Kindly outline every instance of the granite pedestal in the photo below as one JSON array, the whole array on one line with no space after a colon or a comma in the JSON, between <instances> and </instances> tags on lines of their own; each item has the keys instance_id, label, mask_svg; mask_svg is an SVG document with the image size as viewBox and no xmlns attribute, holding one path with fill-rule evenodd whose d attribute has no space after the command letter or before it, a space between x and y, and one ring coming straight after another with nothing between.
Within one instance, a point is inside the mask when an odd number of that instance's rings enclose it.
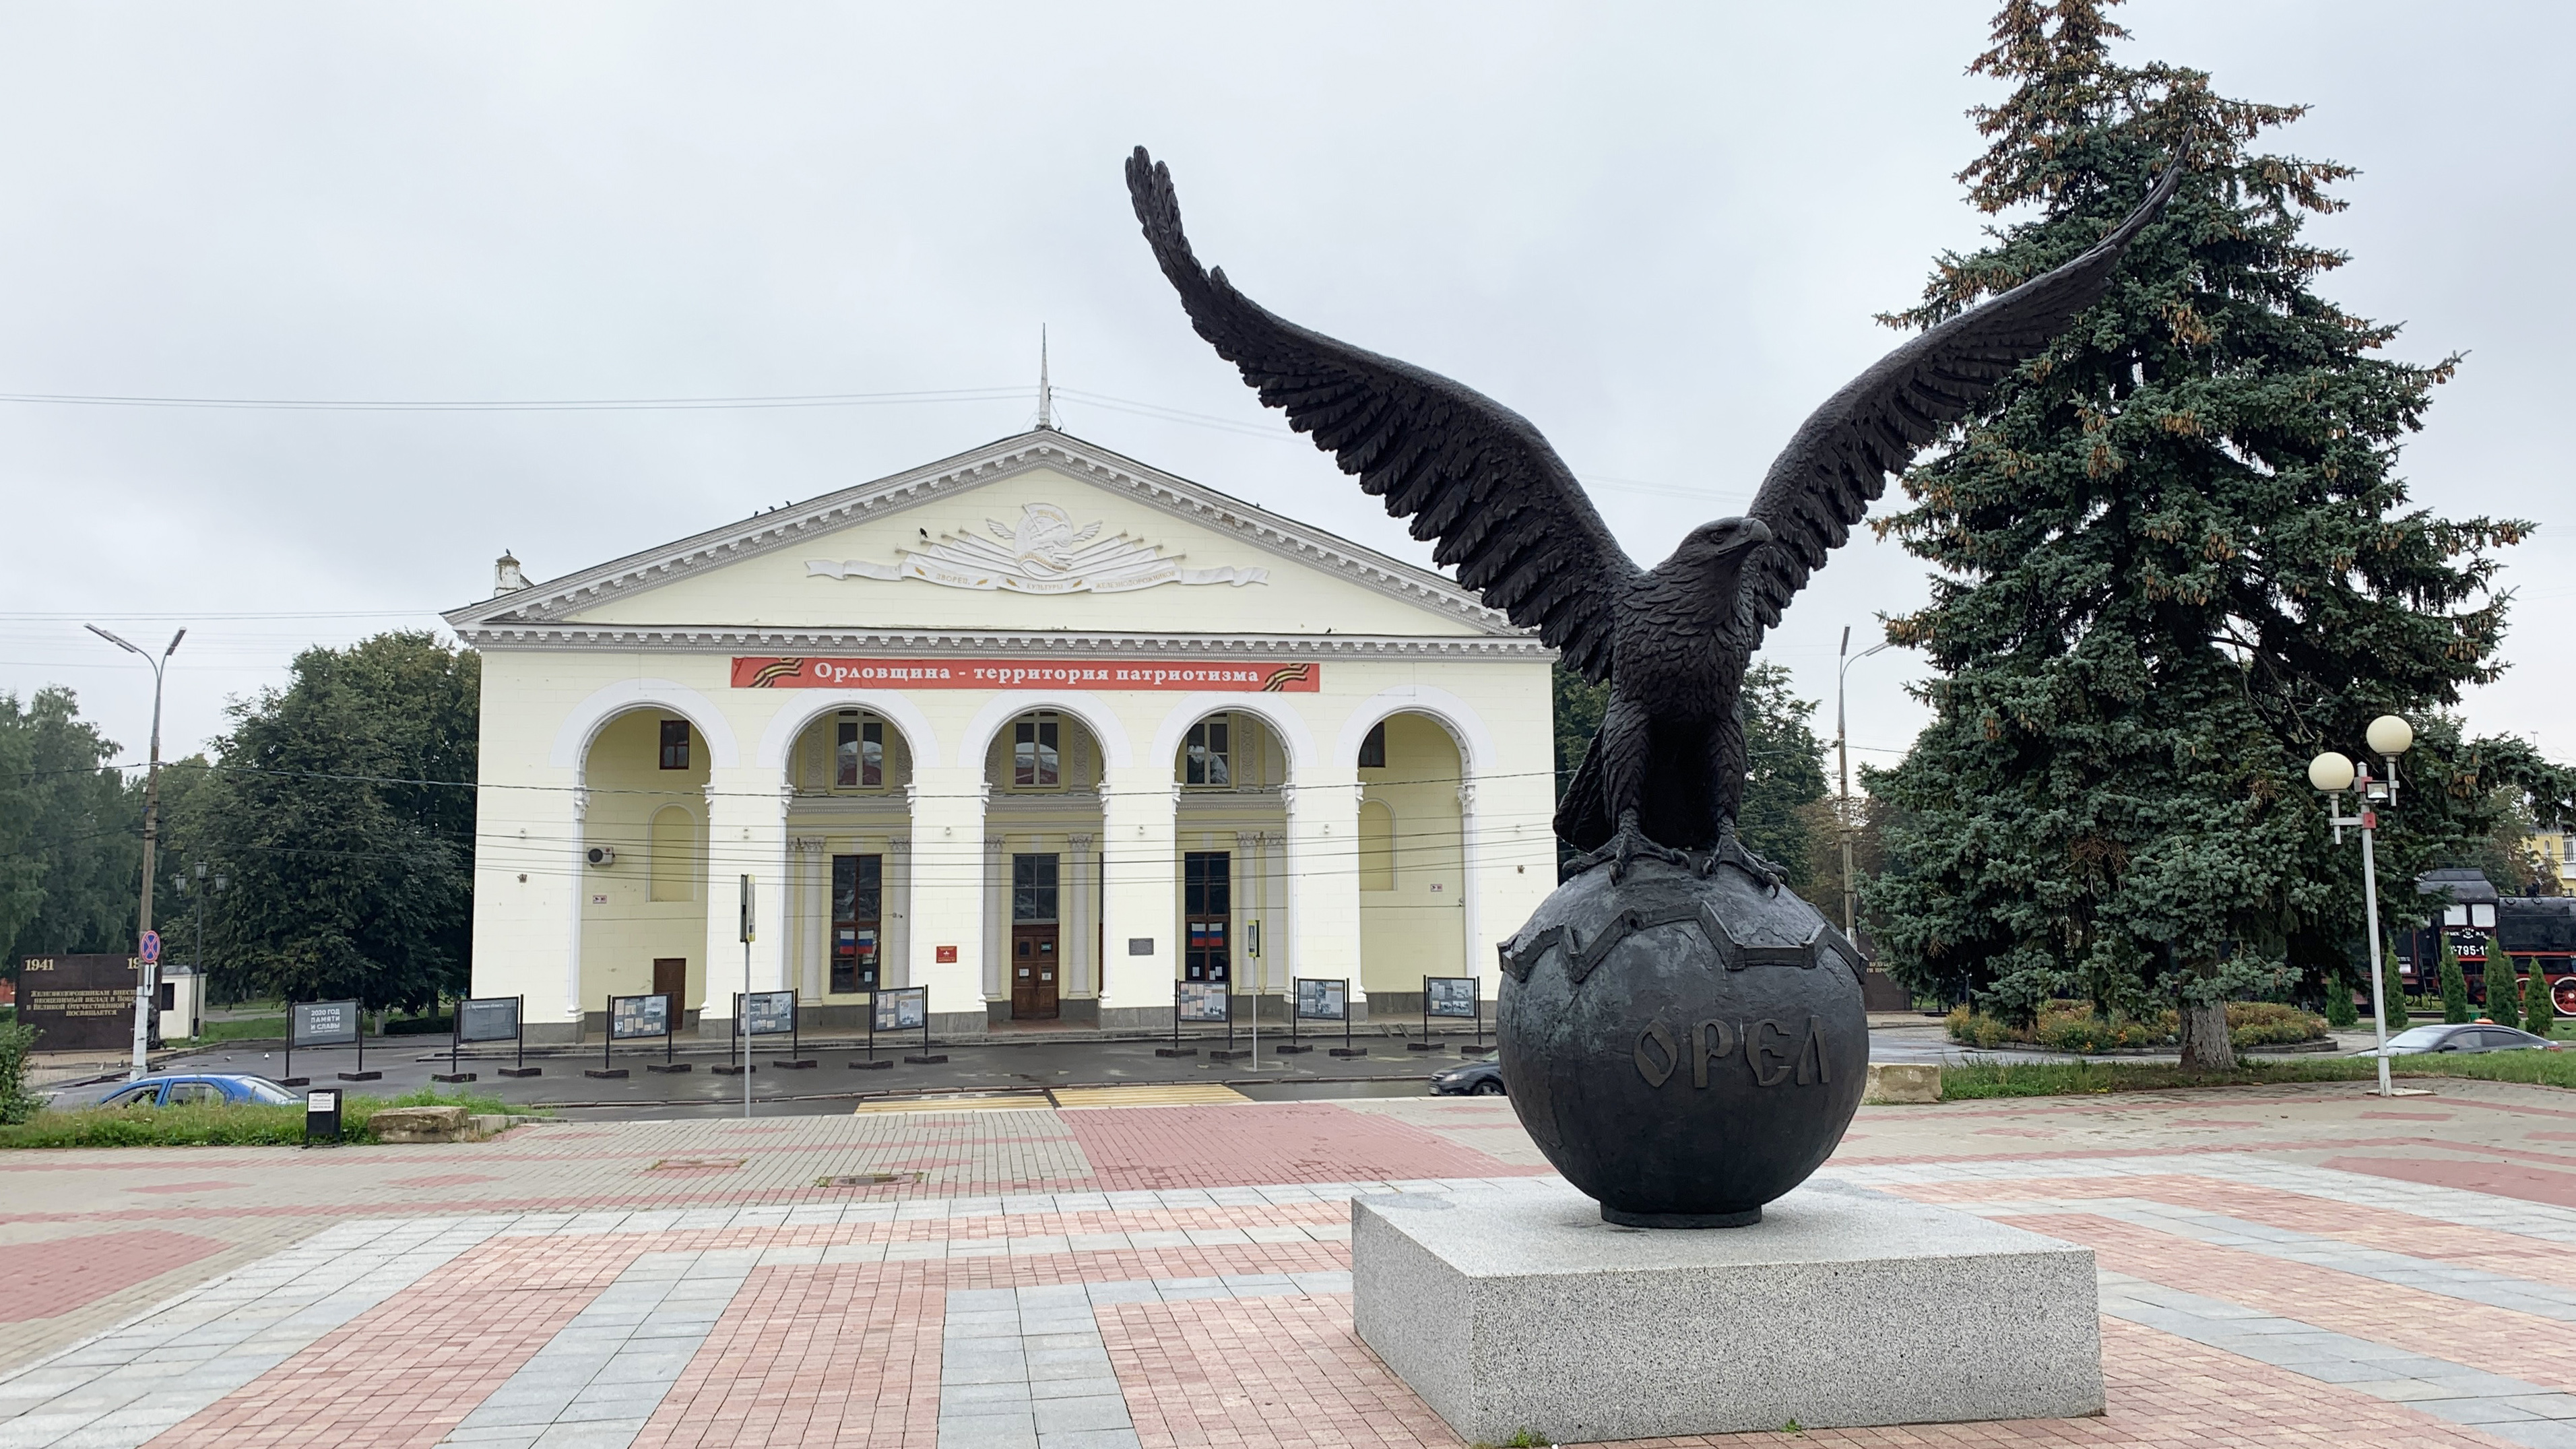
<instances>
[{"instance_id":1,"label":"granite pedestal","mask_svg":"<svg viewBox=\"0 0 2576 1449\"><path fill-rule=\"evenodd\" d=\"M1988 1220L1863 1189L1814 1180L1766 1206L1761 1223L1737 1229L1636 1229L1604 1223L1597 1203L1552 1177L1511 1186L1354 1199L1352 1250L1355 1325L1361 1338L1468 1442L1502 1442L1525 1430L1565 1443L1782 1428L1791 1419L1808 1428L2093 1415L2105 1407L2093 1251Z\"/></svg>"}]
</instances>

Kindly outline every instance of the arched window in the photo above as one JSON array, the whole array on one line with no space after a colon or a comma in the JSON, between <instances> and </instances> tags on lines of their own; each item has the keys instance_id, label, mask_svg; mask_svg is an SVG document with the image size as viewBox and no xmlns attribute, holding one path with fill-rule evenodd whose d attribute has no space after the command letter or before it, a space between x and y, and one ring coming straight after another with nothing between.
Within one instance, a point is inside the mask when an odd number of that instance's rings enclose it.
<instances>
[{"instance_id":1,"label":"arched window","mask_svg":"<svg viewBox=\"0 0 2576 1449\"><path fill-rule=\"evenodd\" d=\"M1045 711L1022 716L1012 725L1012 788L1018 790L1054 790L1062 787L1060 718L1055 712Z\"/></svg>"},{"instance_id":2,"label":"arched window","mask_svg":"<svg viewBox=\"0 0 2576 1449\"><path fill-rule=\"evenodd\" d=\"M834 722L833 785L836 789L874 790L885 786L885 725L880 719L854 711L842 711Z\"/></svg>"},{"instance_id":3,"label":"arched window","mask_svg":"<svg viewBox=\"0 0 2576 1449\"><path fill-rule=\"evenodd\" d=\"M1358 815L1358 865L1361 891L1391 891L1395 890L1395 821L1391 808L1382 801L1368 800L1360 805Z\"/></svg>"},{"instance_id":4,"label":"arched window","mask_svg":"<svg viewBox=\"0 0 2576 1449\"><path fill-rule=\"evenodd\" d=\"M697 822L688 811L678 806L664 806L652 817L650 832L650 900L684 902L695 899L699 871Z\"/></svg>"}]
</instances>

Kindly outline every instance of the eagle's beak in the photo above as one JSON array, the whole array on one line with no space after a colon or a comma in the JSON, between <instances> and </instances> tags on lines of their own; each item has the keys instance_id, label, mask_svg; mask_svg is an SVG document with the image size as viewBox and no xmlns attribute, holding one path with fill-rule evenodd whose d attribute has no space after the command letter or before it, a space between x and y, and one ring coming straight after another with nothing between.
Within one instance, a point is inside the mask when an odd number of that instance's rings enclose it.
<instances>
[{"instance_id":1,"label":"eagle's beak","mask_svg":"<svg viewBox=\"0 0 2576 1449\"><path fill-rule=\"evenodd\" d=\"M1742 526L1728 545L1726 552L1734 553L1771 542L1775 536L1765 523L1758 519L1747 518L1742 521Z\"/></svg>"}]
</instances>

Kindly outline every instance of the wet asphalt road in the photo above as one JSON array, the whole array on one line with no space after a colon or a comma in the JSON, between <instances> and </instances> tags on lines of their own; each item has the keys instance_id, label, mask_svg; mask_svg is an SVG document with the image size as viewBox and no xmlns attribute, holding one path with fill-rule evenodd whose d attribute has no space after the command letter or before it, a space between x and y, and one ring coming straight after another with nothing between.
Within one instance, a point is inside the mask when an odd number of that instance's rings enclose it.
<instances>
[{"instance_id":1,"label":"wet asphalt road","mask_svg":"<svg viewBox=\"0 0 2576 1449\"><path fill-rule=\"evenodd\" d=\"M920 1048L883 1047L875 1054L892 1065L868 1071L851 1067L867 1054L842 1039L802 1044L812 1068L780 1068L787 1044L766 1042L755 1057L750 1090L755 1112L800 1115L848 1112L868 1097L1176 1082L1219 1082L1258 1099L1425 1095L1431 1073L1473 1058L1459 1050L1473 1038L1444 1037L1437 1052L1411 1051L1402 1037L1359 1038L1369 1055L1335 1059L1320 1038L1312 1051L1284 1057L1275 1050L1282 1038L1265 1032L1258 1058L1219 1060L1209 1054L1227 1044L1220 1038L1187 1042L1198 1054L1175 1058L1155 1055L1169 1040L1100 1041L1047 1040L941 1045L945 1063L915 1064L902 1059ZM670 1056L689 1070L673 1073L648 1070L666 1059L659 1045L621 1045L607 1060L628 1075L608 1080L583 1075L603 1065L599 1049L543 1049L526 1057L542 1076L509 1080L496 1072L513 1061L507 1053L461 1059L477 1080L450 1088L602 1118L681 1118L739 1113L744 1078L711 1070L733 1059L684 1038ZM341 1083L336 1075L356 1065L347 1048L298 1051L292 1066L315 1083L388 1096L434 1085L431 1076L448 1070L448 1057L413 1037L370 1041L365 1066L383 1076L367 1083ZM1937 1019L1885 1026L1871 1032L1871 1059L1884 1062L1958 1062L1968 1054L1944 1038ZM286 1054L274 1043L243 1042L172 1055L160 1070L286 1074ZM61 1101L94 1101L116 1088L107 1082L68 1090ZM1979 1057L2008 1060L2064 1059L2043 1052L1978 1052Z\"/></svg>"}]
</instances>

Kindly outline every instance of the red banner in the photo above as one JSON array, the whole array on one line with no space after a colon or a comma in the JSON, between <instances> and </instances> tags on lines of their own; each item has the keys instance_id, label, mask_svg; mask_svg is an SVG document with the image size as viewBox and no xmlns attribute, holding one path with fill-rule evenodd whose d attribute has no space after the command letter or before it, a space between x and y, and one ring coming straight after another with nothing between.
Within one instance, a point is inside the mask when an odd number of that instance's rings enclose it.
<instances>
[{"instance_id":1,"label":"red banner","mask_svg":"<svg viewBox=\"0 0 2576 1449\"><path fill-rule=\"evenodd\" d=\"M1195 692L1317 692L1320 684L1320 664L1310 661L1259 660L1220 662L1111 661L951 658L889 659L761 656L733 658L731 683L734 688L1018 689L1055 687L1088 690L1141 690Z\"/></svg>"}]
</instances>

